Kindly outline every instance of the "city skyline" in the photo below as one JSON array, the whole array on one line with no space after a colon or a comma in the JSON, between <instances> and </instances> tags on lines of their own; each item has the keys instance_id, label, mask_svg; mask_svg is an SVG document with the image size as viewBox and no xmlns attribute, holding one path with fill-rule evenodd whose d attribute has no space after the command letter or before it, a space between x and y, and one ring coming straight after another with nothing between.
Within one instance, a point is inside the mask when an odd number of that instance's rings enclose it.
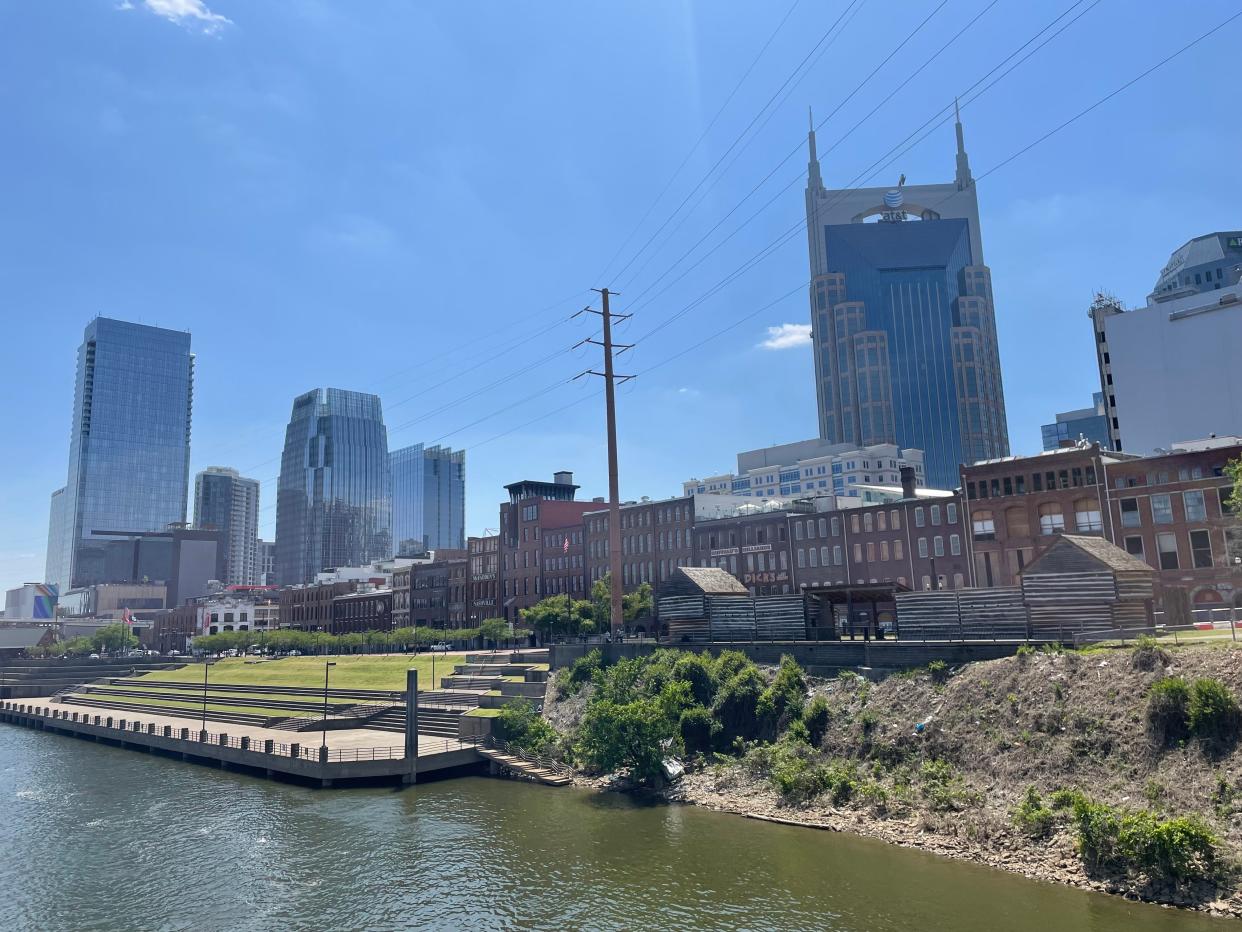
<instances>
[{"instance_id":1,"label":"city skyline","mask_svg":"<svg viewBox=\"0 0 1242 932\"><path fill-rule=\"evenodd\" d=\"M263 481L260 535L271 539L279 452L289 398L306 382L291 362L319 367L313 381L380 393L392 426L392 445L449 443L472 456L466 532L481 533L512 477L572 467L588 493L605 491L597 399L553 413L591 390L580 384L522 402L581 363L568 357L469 399L468 395L589 335L569 324L522 342L589 301L588 286L618 287L617 311L637 310L627 334L642 337L767 243L800 212L796 187L670 292L639 308L683 270L645 287L805 137L805 106L828 115L856 74L869 72L876 49L843 43L807 77L669 245L657 244L626 270L623 264L730 143L826 24L821 10L798 9L716 125L711 119L774 24L766 11L650 12L630 21L566 11L498 23L524 42L613 29L648 56L653 67L622 89L598 76L558 92L556 115L541 114L539 145L494 156L495 139L515 138L532 84L494 81L517 70L505 50L472 77L456 57L472 34L461 14L443 12L427 23L446 43L418 62L408 62L356 11L336 11L325 21L286 11L237 9L213 35L141 10L120 13L104 4L72 13L39 5L8 13L58 61L45 88L13 106L13 129L32 145L3 155L9 174L28 179L13 206L28 222L4 225L9 302L23 310L4 355L7 392L38 383L40 397L5 415L6 435L27 437L32 455L7 469L14 493L1 518L0 578L14 586L42 575L48 500L64 458L63 413L72 392L55 365L94 313L193 330L199 361L191 470L225 462ZM1220 82L1227 72L1216 56L1180 60L981 184L1014 452L1034 452L1050 412L1079 408L1098 386L1086 306L1100 286L1139 306L1170 251L1195 236L1236 225L1215 190L1229 190L1224 160L1242 129L1186 108L1177 135L1154 125L1149 114L1176 109L1187 84ZM736 449L804 439L817 433L804 297L797 293L700 350L644 376L620 392L622 496L670 495L689 474L729 468ZM1039 56L963 112L976 177L1202 30L1139 15L1109 26L1104 56L1095 11L1049 47L1075 63L1074 75L1058 74ZM941 59L843 144L839 139L915 66L898 59L819 133L825 183L838 188L991 66L983 53L969 61ZM636 349L626 365L642 371L804 282L805 258L795 240L761 268ZM420 86L422 69L454 75L434 113L415 99L416 120L390 137L367 127L379 113L401 112L398 96L359 94L380 67L405 86ZM971 41L998 59L1041 25L1044 11L996 9L972 27ZM952 130L944 125L874 182L941 177ZM485 226L501 301L481 301L459 283L480 280L468 242ZM372 340L345 318L355 308L391 327L423 328L418 355L406 340ZM704 128L710 134L672 190L624 250L628 234ZM582 118L600 98L611 104L609 145L583 147ZM331 54L339 87L303 69L329 29L344 37ZM679 423L733 410L716 435L680 449ZM909 49L920 62L962 26L945 13ZM1091 142L1103 134L1150 155L1141 165L1104 155ZM540 89L563 70L592 72L573 57L534 65ZM863 9L850 31L875 36L886 31L880 12ZM14 86L34 63L24 47L5 61ZM329 134L358 142L321 148L297 144ZM1037 375L1054 353L1060 377L1051 385ZM604 73L622 68L620 49L607 50ZM165 89L153 98L140 90L153 74ZM240 55L267 61L268 70L252 74ZM464 203L477 213L467 225L451 218ZM137 277L127 255L150 256ZM1224 4L1209 4L1204 22L1222 17ZM275 36L288 38L288 51L269 53ZM139 172L134 154L155 146ZM39 139L58 143L51 158Z\"/></svg>"}]
</instances>

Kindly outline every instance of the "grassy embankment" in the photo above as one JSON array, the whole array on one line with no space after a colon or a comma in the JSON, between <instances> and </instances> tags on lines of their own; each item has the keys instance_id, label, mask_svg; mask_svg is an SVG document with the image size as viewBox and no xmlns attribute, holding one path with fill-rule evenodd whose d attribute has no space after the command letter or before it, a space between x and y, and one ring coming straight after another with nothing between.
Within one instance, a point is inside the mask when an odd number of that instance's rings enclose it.
<instances>
[{"instance_id":1,"label":"grassy embankment","mask_svg":"<svg viewBox=\"0 0 1242 932\"><path fill-rule=\"evenodd\" d=\"M1242 717L1242 653L1228 641L1173 647L1148 641L1136 648L1037 652L950 669L941 664L874 683L850 674L824 681L807 677L792 663L760 669L737 655L713 658L672 651L603 668L587 664L558 673L545 714L558 731L542 737L589 771L653 774L661 755L658 742L670 739L691 767L674 796L714 808L855 831L1052 880L1242 916L1237 864L1242 850Z\"/></svg>"},{"instance_id":2,"label":"grassy embankment","mask_svg":"<svg viewBox=\"0 0 1242 932\"><path fill-rule=\"evenodd\" d=\"M427 654L414 655L353 655L288 657L254 663L251 658L227 658L208 665L208 685L324 687L325 660L337 664L329 670L329 686L339 688L401 690L405 688L406 669L418 670L420 690L439 689L439 683L432 683L432 656ZM201 664L189 663L180 669L151 673L145 680L202 683L203 671ZM464 662L464 653L435 654L434 665L436 679L451 674L456 664Z\"/></svg>"}]
</instances>

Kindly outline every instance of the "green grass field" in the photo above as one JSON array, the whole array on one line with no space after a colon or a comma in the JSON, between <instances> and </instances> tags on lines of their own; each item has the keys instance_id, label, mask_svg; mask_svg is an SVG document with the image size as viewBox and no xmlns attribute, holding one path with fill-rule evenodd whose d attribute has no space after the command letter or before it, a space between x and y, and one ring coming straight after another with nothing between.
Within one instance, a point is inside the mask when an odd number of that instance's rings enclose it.
<instances>
[{"instance_id":1,"label":"green grass field","mask_svg":"<svg viewBox=\"0 0 1242 932\"><path fill-rule=\"evenodd\" d=\"M182 717L191 717L202 710L201 697L198 702L188 698L184 701L105 695L100 694L96 697L104 701L126 705L157 706L167 715ZM260 706L248 706L216 705L211 702L209 695L208 711L231 712L258 715L271 718L278 717L296 717L313 716L315 713L283 710ZM140 714L155 714L149 707L134 710ZM88 701L92 698L92 694L87 694L83 698Z\"/></svg>"},{"instance_id":2,"label":"green grass field","mask_svg":"<svg viewBox=\"0 0 1242 932\"><path fill-rule=\"evenodd\" d=\"M439 688L438 679L452 673L454 666L464 661L464 653L435 654L434 663L436 683L432 682L432 656L428 654L412 655L358 655L286 657L261 663L247 663L248 658L223 659L209 665L208 684L256 686L306 686L323 688L326 661L336 662L329 672L329 687L401 690L405 688L406 669L418 670L420 690ZM191 662L179 669L158 671L148 675L151 680L202 683L203 669L201 664Z\"/></svg>"}]
</instances>

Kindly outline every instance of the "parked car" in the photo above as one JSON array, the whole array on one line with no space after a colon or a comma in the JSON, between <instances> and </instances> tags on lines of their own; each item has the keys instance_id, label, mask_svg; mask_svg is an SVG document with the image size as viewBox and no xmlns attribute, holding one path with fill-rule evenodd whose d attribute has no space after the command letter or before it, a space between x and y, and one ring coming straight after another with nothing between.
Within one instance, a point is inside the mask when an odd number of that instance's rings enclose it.
<instances>
[{"instance_id":1,"label":"parked car","mask_svg":"<svg viewBox=\"0 0 1242 932\"><path fill-rule=\"evenodd\" d=\"M91 653L88 659L97 660L101 659L100 654L96 653Z\"/></svg>"},{"instance_id":2,"label":"parked car","mask_svg":"<svg viewBox=\"0 0 1242 932\"><path fill-rule=\"evenodd\" d=\"M174 649L170 650L168 655L171 657L177 657L181 656L181 651Z\"/></svg>"},{"instance_id":3,"label":"parked car","mask_svg":"<svg viewBox=\"0 0 1242 932\"><path fill-rule=\"evenodd\" d=\"M433 651L449 652L452 648L450 643L444 642L438 642L430 645L429 650Z\"/></svg>"}]
</instances>

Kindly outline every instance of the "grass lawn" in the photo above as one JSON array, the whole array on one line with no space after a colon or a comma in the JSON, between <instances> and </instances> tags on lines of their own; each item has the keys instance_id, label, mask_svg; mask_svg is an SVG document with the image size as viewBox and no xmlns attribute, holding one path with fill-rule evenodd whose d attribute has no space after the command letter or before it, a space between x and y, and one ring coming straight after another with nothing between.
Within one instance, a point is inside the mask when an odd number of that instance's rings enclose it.
<instances>
[{"instance_id":1,"label":"grass lawn","mask_svg":"<svg viewBox=\"0 0 1242 932\"><path fill-rule=\"evenodd\" d=\"M406 670L412 667L418 671L420 690L439 688L438 683L432 685L432 656L428 654L415 655L356 655L287 657L261 663L246 663L246 658L227 658L211 664L208 671L208 684L253 686L306 686L323 688L326 661L336 662L329 675L329 687L404 690ZM149 675L151 680L202 683L203 672L201 664L191 662L178 670L160 670ZM464 653L435 654L435 679L452 673L455 665L464 661Z\"/></svg>"}]
</instances>

